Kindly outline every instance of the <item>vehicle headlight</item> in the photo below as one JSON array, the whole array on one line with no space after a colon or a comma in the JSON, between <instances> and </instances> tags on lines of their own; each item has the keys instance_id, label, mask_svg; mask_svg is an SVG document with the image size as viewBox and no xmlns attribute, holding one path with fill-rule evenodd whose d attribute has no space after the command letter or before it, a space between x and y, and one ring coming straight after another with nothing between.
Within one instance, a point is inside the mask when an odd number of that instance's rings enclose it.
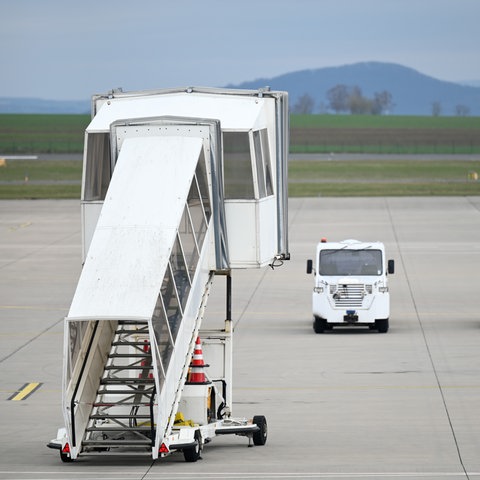
<instances>
[{"instance_id":1,"label":"vehicle headlight","mask_svg":"<svg viewBox=\"0 0 480 480\"><path fill-rule=\"evenodd\" d=\"M365 286L365 290L367 294L372 294L372 292L373 288L371 284L366 284Z\"/></svg>"}]
</instances>

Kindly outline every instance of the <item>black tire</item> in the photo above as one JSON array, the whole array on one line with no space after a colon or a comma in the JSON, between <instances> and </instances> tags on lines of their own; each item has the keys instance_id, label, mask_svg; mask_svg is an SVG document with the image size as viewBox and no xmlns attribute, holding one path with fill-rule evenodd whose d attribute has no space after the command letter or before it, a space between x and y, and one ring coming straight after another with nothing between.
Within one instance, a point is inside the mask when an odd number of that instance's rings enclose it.
<instances>
[{"instance_id":1,"label":"black tire","mask_svg":"<svg viewBox=\"0 0 480 480\"><path fill-rule=\"evenodd\" d=\"M254 445L258 446L262 446L266 444L268 431L267 422L265 416L260 415L253 417L253 423L259 427L259 430L253 433L253 441Z\"/></svg>"},{"instance_id":2,"label":"black tire","mask_svg":"<svg viewBox=\"0 0 480 480\"><path fill-rule=\"evenodd\" d=\"M191 447L185 448L183 450L184 458L186 462L195 462L200 459L201 453L201 440L199 431L197 430L195 433L194 441L195 439L195 445Z\"/></svg>"},{"instance_id":3,"label":"black tire","mask_svg":"<svg viewBox=\"0 0 480 480\"><path fill-rule=\"evenodd\" d=\"M327 324L326 320L318 317L316 317L314 318L313 327L314 331L318 334L320 333L324 333L325 329L327 328Z\"/></svg>"},{"instance_id":4,"label":"black tire","mask_svg":"<svg viewBox=\"0 0 480 480\"><path fill-rule=\"evenodd\" d=\"M60 455L61 461L66 463L70 463L74 461L70 456L69 454L65 453L60 450Z\"/></svg>"},{"instance_id":5,"label":"black tire","mask_svg":"<svg viewBox=\"0 0 480 480\"><path fill-rule=\"evenodd\" d=\"M387 333L389 329L389 319L387 318L388 319L383 319L375 320L375 326L379 333Z\"/></svg>"}]
</instances>

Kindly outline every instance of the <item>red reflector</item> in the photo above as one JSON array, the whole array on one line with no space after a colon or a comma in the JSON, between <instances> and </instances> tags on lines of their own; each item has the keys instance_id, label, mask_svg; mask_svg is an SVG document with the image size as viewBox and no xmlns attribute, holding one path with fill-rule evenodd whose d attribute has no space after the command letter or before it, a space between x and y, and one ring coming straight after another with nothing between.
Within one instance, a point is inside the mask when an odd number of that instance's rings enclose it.
<instances>
[{"instance_id":1,"label":"red reflector","mask_svg":"<svg viewBox=\"0 0 480 480\"><path fill-rule=\"evenodd\" d=\"M165 444L166 443L162 443L162 444L159 450L159 453L169 453L169 449L168 448Z\"/></svg>"},{"instance_id":2,"label":"red reflector","mask_svg":"<svg viewBox=\"0 0 480 480\"><path fill-rule=\"evenodd\" d=\"M70 453L70 448L68 443L66 443L62 450L62 453Z\"/></svg>"}]
</instances>

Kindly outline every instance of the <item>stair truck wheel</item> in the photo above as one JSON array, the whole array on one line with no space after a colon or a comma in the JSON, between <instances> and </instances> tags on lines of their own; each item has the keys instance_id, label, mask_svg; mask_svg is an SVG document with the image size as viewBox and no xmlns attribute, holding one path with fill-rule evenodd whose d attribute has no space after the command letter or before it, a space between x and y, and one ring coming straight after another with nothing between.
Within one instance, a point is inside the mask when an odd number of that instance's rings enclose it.
<instances>
[{"instance_id":1,"label":"stair truck wheel","mask_svg":"<svg viewBox=\"0 0 480 480\"><path fill-rule=\"evenodd\" d=\"M197 430L195 433L194 439L195 441L195 445L191 447L185 448L183 450L184 458L186 462L195 462L200 458L201 452L201 439L200 432Z\"/></svg>"},{"instance_id":2,"label":"stair truck wheel","mask_svg":"<svg viewBox=\"0 0 480 480\"><path fill-rule=\"evenodd\" d=\"M74 461L70 456L69 454L62 452L62 450L60 450L60 457L62 462L69 463Z\"/></svg>"},{"instance_id":3,"label":"stair truck wheel","mask_svg":"<svg viewBox=\"0 0 480 480\"><path fill-rule=\"evenodd\" d=\"M253 433L253 441L254 445L260 446L265 445L267 439L267 435L268 431L266 418L262 415L253 417L253 423L259 427L258 431Z\"/></svg>"}]
</instances>

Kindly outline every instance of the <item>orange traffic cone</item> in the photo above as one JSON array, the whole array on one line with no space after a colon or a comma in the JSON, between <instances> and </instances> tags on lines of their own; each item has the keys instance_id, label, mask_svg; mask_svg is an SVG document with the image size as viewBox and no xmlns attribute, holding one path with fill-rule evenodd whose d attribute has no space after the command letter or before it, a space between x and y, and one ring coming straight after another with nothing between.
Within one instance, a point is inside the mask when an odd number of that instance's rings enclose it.
<instances>
[{"instance_id":1,"label":"orange traffic cone","mask_svg":"<svg viewBox=\"0 0 480 480\"><path fill-rule=\"evenodd\" d=\"M204 384L209 383L206 378L204 371L204 368L210 366L204 363L202 348L201 342L199 337L197 337L194 349L193 357L190 366L189 375L188 373L187 383Z\"/></svg>"}]
</instances>

